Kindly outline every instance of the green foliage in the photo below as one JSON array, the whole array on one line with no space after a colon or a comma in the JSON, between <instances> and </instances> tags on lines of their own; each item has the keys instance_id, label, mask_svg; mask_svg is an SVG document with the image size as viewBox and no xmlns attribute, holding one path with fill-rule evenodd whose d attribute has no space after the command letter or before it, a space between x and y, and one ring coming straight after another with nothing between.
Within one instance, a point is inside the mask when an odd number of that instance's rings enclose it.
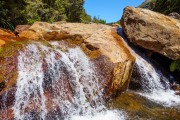
<instances>
[{"instance_id":1,"label":"green foliage","mask_svg":"<svg viewBox=\"0 0 180 120\"><path fill-rule=\"evenodd\" d=\"M85 0L1 0L0 3L0 27L6 28L9 29L14 30L14 26L18 25L19 24L32 24L37 21L54 22L65 20L65 21L74 22L83 22L87 23L91 21L91 17L86 13L83 7L84 1Z\"/></svg>"},{"instance_id":2,"label":"green foliage","mask_svg":"<svg viewBox=\"0 0 180 120\"><path fill-rule=\"evenodd\" d=\"M102 19L101 20L100 18L99 23L104 24L106 24L106 21Z\"/></svg>"},{"instance_id":3,"label":"green foliage","mask_svg":"<svg viewBox=\"0 0 180 120\"><path fill-rule=\"evenodd\" d=\"M180 14L180 0L146 0L146 1L142 3L139 7L146 8L160 13L168 15L167 14L173 13L171 12L176 12Z\"/></svg>"},{"instance_id":4,"label":"green foliage","mask_svg":"<svg viewBox=\"0 0 180 120\"><path fill-rule=\"evenodd\" d=\"M66 11L67 13L68 21L73 22L81 22L81 17L80 17L83 12L83 8L84 0L67 0L69 1L68 8Z\"/></svg>"},{"instance_id":5,"label":"green foliage","mask_svg":"<svg viewBox=\"0 0 180 120\"><path fill-rule=\"evenodd\" d=\"M30 0L26 0L27 6L25 8L24 13L26 13L26 17L29 25L30 24L31 24L35 22L36 21L37 21L54 22L63 20L67 20L67 17L65 13L65 9L68 5L68 4L67 0L38 0L34 1Z\"/></svg>"},{"instance_id":6,"label":"green foliage","mask_svg":"<svg viewBox=\"0 0 180 120\"><path fill-rule=\"evenodd\" d=\"M65 20L65 21L74 22L86 22L86 23L91 21L91 17L86 13L83 7L84 1L85 0L38 0L34 1L30 0L25 0L25 1L27 4L24 11L25 14L29 25L35 22L36 21L40 21L53 22Z\"/></svg>"},{"instance_id":7,"label":"green foliage","mask_svg":"<svg viewBox=\"0 0 180 120\"><path fill-rule=\"evenodd\" d=\"M172 62L170 66L170 71L173 72L176 70L180 71L180 60L176 60Z\"/></svg>"},{"instance_id":8,"label":"green foliage","mask_svg":"<svg viewBox=\"0 0 180 120\"><path fill-rule=\"evenodd\" d=\"M95 23L107 24L106 23L106 21L102 19L101 19L98 17L94 16L92 21Z\"/></svg>"},{"instance_id":9,"label":"green foliage","mask_svg":"<svg viewBox=\"0 0 180 120\"><path fill-rule=\"evenodd\" d=\"M87 23L91 22L91 16L86 13L84 9L83 12L81 16L81 22L83 23Z\"/></svg>"},{"instance_id":10,"label":"green foliage","mask_svg":"<svg viewBox=\"0 0 180 120\"><path fill-rule=\"evenodd\" d=\"M137 7L143 8L150 9L154 8L156 1L157 0L145 0L142 4Z\"/></svg>"},{"instance_id":11,"label":"green foliage","mask_svg":"<svg viewBox=\"0 0 180 120\"><path fill-rule=\"evenodd\" d=\"M0 20L1 21L5 20L2 18L5 17L7 15L7 11L4 7L5 2L4 1L0 1L0 17L1 15Z\"/></svg>"},{"instance_id":12,"label":"green foliage","mask_svg":"<svg viewBox=\"0 0 180 120\"><path fill-rule=\"evenodd\" d=\"M14 27L12 23L6 22L5 23L4 21L0 23L0 27L11 30L12 32L14 29Z\"/></svg>"},{"instance_id":13,"label":"green foliage","mask_svg":"<svg viewBox=\"0 0 180 120\"><path fill-rule=\"evenodd\" d=\"M180 13L180 0L156 0L156 2L155 6L153 10L164 14L168 14L174 12Z\"/></svg>"},{"instance_id":14,"label":"green foliage","mask_svg":"<svg viewBox=\"0 0 180 120\"><path fill-rule=\"evenodd\" d=\"M22 11L24 8L25 3L24 2L23 0L1 0L0 3L0 27L6 28L12 30L14 30L14 26L19 23L24 23L25 21L24 17L23 16Z\"/></svg>"}]
</instances>

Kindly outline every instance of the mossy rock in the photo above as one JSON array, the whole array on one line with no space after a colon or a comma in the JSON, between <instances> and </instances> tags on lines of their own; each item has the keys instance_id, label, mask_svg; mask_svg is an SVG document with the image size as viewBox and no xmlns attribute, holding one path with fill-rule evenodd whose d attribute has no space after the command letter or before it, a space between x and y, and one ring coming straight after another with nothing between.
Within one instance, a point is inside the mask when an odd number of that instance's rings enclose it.
<instances>
[{"instance_id":1,"label":"mossy rock","mask_svg":"<svg viewBox=\"0 0 180 120\"><path fill-rule=\"evenodd\" d=\"M6 44L1 47L0 50L0 84L2 84L1 86L1 90L6 89L6 90L12 87L16 82L17 76L18 78L17 67L17 57L19 53L18 51L22 49L23 49L24 45L28 44L30 43L26 40L21 40L23 41L10 41Z\"/></svg>"}]
</instances>

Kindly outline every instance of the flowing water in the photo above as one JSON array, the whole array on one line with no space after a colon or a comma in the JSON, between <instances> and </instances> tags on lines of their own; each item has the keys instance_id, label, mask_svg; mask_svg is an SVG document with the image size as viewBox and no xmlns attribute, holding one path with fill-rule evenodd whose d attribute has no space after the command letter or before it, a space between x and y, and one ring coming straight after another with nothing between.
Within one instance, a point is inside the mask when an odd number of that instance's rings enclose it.
<instances>
[{"instance_id":1,"label":"flowing water","mask_svg":"<svg viewBox=\"0 0 180 120\"><path fill-rule=\"evenodd\" d=\"M40 119L44 120L48 119L53 120L97 120L101 119L106 120L125 120L125 113L121 111L113 110L109 110L104 106L103 93L102 95L103 90L99 84L98 85L98 80L103 77L95 72L95 66L81 50L80 48L70 48L64 52L62 51L57 42L51 42L51 47L44 46L39 43L29 44L31 45L26 46L25 50L19 52L18 61L18 77L16 86L17 88L15 95L15 102L13 108L14 114L14 118L18 120L23 120L27 119L29 120Z\"/></svg>"},{"instance_id":2,"label":"flowing water","mask_svg":"<svg viewBox=\"0 0 180 120\"><path fill-rule=\"evenodd\" d=\"M140 74L140 78L139 79L143 88L143 91L141 92L136 92L139 94L148 98L149 99L161 104L168 107L175 106L179 106L180 104L180 96L174 94L176 92L170 89L169 79L165 77L165 75L157 68L150 62L146 56L137 49L137 47L128 44L128 40L127 39L124 35L122 28L119 28L118 30L118 34L122 37L123 37L125 41L124 42L127 46L133 55L134 56L136 57L135 67L137 68L137 72Z\"/></svg>"},{"instance_id":3,"label":"flowing water","mask_svg":"<svg viewBox=\"0 0 180 120\"><path fill-rule=\"evenodd\" d=\"M26 114L26 110L31 109L29 108L36 109L37 109L42 117L43 120L46 114L46 110L45 103L46 99L44 95L43 84L43 80L44 76L42 66L42 61L41 57L40 52L36 46L32 44L33 45L28 45L24 51L19 53L20 54L18 57L18 74L17 85L17 89L15 95L15 103L13 108L14 112L14 115L16 119L22 119L20 120L27 119L28 119L32 117L31 114Z\"/></svg>"},{"instance_id":4,"label":"flowing water","mask_svg":"<svg viewBox=\"0 0 180 120\"><path fill-rule=\"evenodd\" d=\"M150 99L162 104L162 105L167 106L176 106L180 105L180 96L176 95L175 96L175 91L174 91L170 89L170 85L168 80L163 74L160 70L159 72L155 67L154 68L151 62L141 57L137 57L136 60L136 67L141 77L141 81L143 89L143 93L138 93Z\"/></svg>"},{"instance_id":5,"label":"flowing water","mask_svg":"<svg viewBox=\"0 0 180 120\"><path fill-rule=\"evenodd\" d=\"M13 107L12 107L14 115L15 120L83 120L123 120L128 119L127 115L124 111L116 110L111 110L107 109L104 105L105 103L103 97L103 89L98 81L103 80L103 75L97 73L96 67L93 63L82 51L79 47L64 49L62 44L61 46L58 42L49 42L49 45L44 45L39 42L34 42L34 43L27 45L23 51L19 51L18 62L18 77L16 85L15 99ZM129 47L132 53L136 58L135 66L137 70L140 75L140 80L144 91L135 92L155 102L169 107L176 106L180 105L180 96L175 95L174 91L170 89L168 80L161 71L154 67L152 63L148 59ZM7 97L6 93L3 97L3 109L6 110L6 105ZM7 115L6 111L2 113Z\"/></svg>"}]
</instances>

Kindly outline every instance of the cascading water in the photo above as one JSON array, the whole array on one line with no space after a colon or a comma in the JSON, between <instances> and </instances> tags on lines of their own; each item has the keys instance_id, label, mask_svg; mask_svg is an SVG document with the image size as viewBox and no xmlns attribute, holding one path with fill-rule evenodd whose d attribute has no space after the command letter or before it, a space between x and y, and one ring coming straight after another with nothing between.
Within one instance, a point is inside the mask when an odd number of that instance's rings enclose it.
<instances>
[{"instance_id":1,"label":"cascading water","mask_svg":"<svg viewBox=\"0 0 180 120\"><path fill-rule=\"evenodd\" d=\"M8 118L8 114L6 110L7 108L7 104L6 106L7 102L7 98L8 100L7 96L7 91L6 91L4 96L3 94L2 104L3 104L1 109L3 110L0 112L0 116L1 114L4 115L2 118Z\"/></svg>"},{"instance_id":2,"label":"cascading water","mask_svg":"<svg viewBox=\"0 0 180 120\"><path fill-rule=\"evenodd\" d=\"M19 76L17 80L17 89L15 95L15 103L13 108L14 112L15 119L21 119L19 120L27 119L31 119L33 112L32 114L27 112L30 108L34 110L35 114L37 112L41 113L38 116L42 119L44 119L45 114L46 116L45 98L43 88L43 84L42 86L44 76L42 66L42 58L38 49L37 46L33 45L28 45L24 51L25 52L20 52L18 58L18 72Z\"/></svg>"},{"instance_id":3,"label":"cascading water","mask_svg":"<svg viewBox=\"0 0 180 120\"><path fill-rule=\"evenodd\" d=\"M127 46L133 55L135 57L136 57L135 67L136 67L139 74L140 74L140 78L141 84L143 88L143 94L142 92L138 92L138 94L142 95L154 101L162 104L166 106L175 106L180 105L180 96L175 95L175 93L172 89L171 91L168 80L161 72L161 71L154 67L152 63L140 52L139 51L135 46L129 45L128 44L127 39L124 35L122 28L119 28L118 31L117 31L120 36L124 38L125 41L124 42Z\"/></svg>"},{"instance_id":4,"label":"cascading water","mask_svg":"<svg viewBox=\"0 0 180 120\"><path fill-rule=\"evenodd\" d=\"M115 120L124 120L125 118L124 113L120 111L109 110L104 106L103 95L103 90L99 84L98 85L98 80L103 78L101 75L95 72L95 67L85 54L78 47L74 48L70 48L64 52L61 49L57 42L50 42L51 47L44 46L39 43L34 43L26 46L25 50L20 52L18 58L18 72L19 74L16 85L17 89L15 95L15 102L13 108L14 114L14 118L20 120L29 119L27 120L36 119L42 119L44 120L49 119L62 120L60 119L69 120L97 120L101 119L108 120L110 119Z\"/></svg>"},{"instance_id":5,"label":"cascading water","mask_svg":"<svg viewBox=\"0 0 180 120\"><path fill-rule=\"evenodd\" d=\"M180 96L175 95L175 91L171 90L169 84L168 79L165 77L164 77L162 73L156 69L155 68L149 61L141 57L137 57L136 60L136 67L139 72L140 73L143 90L143 93L139 93L142 95L146 97L159 103L161 103L166 106L176 106L180 105Z\"/></svg>"}]
</instances>

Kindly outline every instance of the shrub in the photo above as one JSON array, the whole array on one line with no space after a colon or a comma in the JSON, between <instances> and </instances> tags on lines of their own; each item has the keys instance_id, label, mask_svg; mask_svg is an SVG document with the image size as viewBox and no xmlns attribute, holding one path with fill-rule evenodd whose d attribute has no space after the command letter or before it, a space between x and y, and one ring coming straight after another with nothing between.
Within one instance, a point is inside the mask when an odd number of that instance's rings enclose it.
<instances>
[{"instance_id":1,"label":"shrub","mask_svg":"<svg viewBox=\"0 0 180 120\"><path fill-rule=\"evenodd\" d=\"M180 60L176 60L172 62L170 66L170 71L173 72L176 70L180 71Z\"/></svg>"}]
</instances>

